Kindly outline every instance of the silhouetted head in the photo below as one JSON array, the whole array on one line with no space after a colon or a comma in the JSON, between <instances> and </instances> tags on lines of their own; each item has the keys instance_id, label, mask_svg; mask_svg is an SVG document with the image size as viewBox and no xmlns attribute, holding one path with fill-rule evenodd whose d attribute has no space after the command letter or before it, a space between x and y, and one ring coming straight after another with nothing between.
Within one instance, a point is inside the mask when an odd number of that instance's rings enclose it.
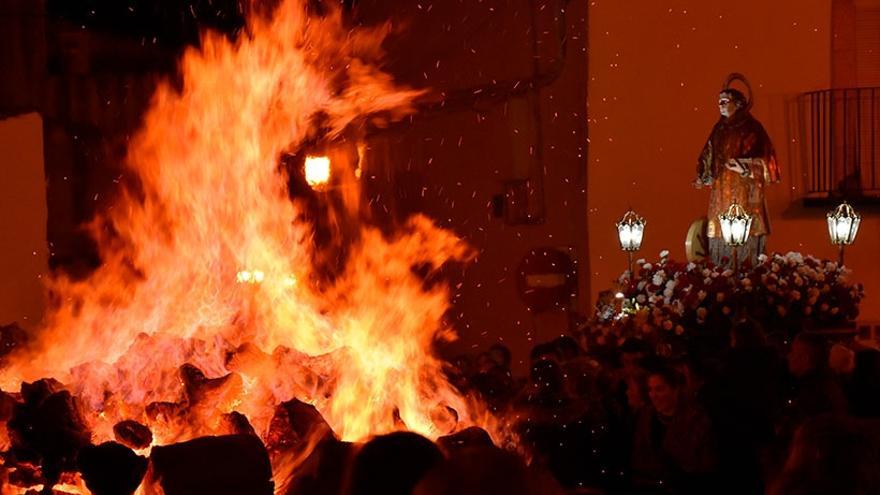
<instances>
[{"instance_id":1,"label":"silhouetted head","mask_svg":"<svg viewBox=\"0 0 880 495\"><path fill-rule=\"evenodd\" d=\"M425 474L443 460L443 456L439 448L431 441L417 434L409 432L397 432L373 438L365 444L355 457L350 475L348 495L410 495L414 487Z\"/></svg>"}]
</instances>

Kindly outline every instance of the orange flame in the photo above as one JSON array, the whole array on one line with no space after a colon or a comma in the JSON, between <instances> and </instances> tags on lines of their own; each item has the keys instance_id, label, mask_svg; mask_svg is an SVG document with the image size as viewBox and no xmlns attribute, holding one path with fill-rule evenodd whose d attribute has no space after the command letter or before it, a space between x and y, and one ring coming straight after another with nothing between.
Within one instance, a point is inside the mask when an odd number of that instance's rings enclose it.
<instances>
[{"instance_id":1,"label":"orange flame","mask_svg":"<svg viewBox=\"0 0 880 495\"><path fill-rule=\"evenodd\" d=\"M331 212L337 235L354 225L344 265L329 277L314 265L319 256L312 223L299 220L304 205L289 198L287 175L278 165L282 153L300 152L304 143L332 142L368 125L376 126L409 114L420 91L399 87L380 68L385 27L348 29L338 11L319 19L306 15L302 0L284 0L271 18L253 18L235 42L213 33L204 34L200 50L190 49L181 60L182 87L166 83L158 87L143 127L130 146L127 163L137 183L92 228L102 248L103 265L84 281L57 276L49 285L57 301L35 346L18 354L4 373L3 387L45 376L56 376L84 400L97 442L113 438L112 425L123 419L137 419L152 428L156 445L223 431L221 414L235 410L246 415L258 433L265 436L276 405L295 397L316 406L341 439L356 440L405 427L434 439L458 426L442 412L455 408L460 426L476 423L471 404L447 382L431 349L434 340L455 338L453 330L442 321L450 300L445 284L428 284L412 270L415 265L433 272L448 261L466 261L472 254L467 244L422 216L413 217L390 238L363 221L357 178L360 174L359 153L333 168L345 169L344 211ZM216 379L209 393L194 393L180 376L185 363ZM147 405L163 402L187 406L179 414Z\"/></svg>"}]
</instances>

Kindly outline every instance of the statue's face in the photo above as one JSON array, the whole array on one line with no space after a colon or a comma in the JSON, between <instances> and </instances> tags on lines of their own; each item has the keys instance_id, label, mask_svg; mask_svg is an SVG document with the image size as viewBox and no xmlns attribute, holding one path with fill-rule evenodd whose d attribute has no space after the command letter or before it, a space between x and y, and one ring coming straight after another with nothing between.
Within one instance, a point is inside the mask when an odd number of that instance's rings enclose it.
<instances>
[{"instance_id":1,"label":"statue's face","mask_svg":"<svg viewBox=\"0 0 880 495\"><path fill-rule=\"evenodd\" d=\"M736 112L738 108L732 99L726 94L722 93L719 97L719 101L718 102L720 114L724 117L728 118Z\"/></svg>"}]
</instances>

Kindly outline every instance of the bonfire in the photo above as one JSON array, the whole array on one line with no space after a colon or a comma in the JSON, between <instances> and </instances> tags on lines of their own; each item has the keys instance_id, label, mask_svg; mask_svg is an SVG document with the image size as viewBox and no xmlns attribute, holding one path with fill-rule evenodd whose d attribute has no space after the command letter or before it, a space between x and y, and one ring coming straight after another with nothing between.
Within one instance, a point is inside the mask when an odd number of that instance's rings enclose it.
<instances>
[{"instance_id":1,"label":"bonfire","mask_svg":"<svg viewBox=\"0 0 880 495\"><path fill-rule=\"evenodd\" d=\"M310 17L302 0L283 0L272 15L255 16L235 40L209 32L179 60L180 81L161 84L127 153L128 187L89 227L100 247L103 264L87 278L75 280L59 274L47 282L54 303L38 333L4 358L1 386L10 435L0 447L5 452L5 494L52 487L71 493L88 493L78 469L88 476L89 451L97 464L119 444L129 449L118 456L133 474L147 472L138 493L158 493L173 480L177 456L208 455L234 441L238 452L266 448L272 463L251 468L254 477L271 469L270 490L284 494L310 452L324 441L359 442L378 434L408 429L433 439L477 425L493 430L483 408L451 386L432 350L436 341L455 339L455 331L444 321L450 290L433 276L446 263L465 262L474 255L468 245L424 216L415 216L389 230L375 225L360 191L360 171L369 165L363 146L366 133L412 114L425 91L399 86L382 68L382 44L389 26L351 29L337 10ZM310 189L292 195L300 182Z\"/></svg>"}]
</instances>

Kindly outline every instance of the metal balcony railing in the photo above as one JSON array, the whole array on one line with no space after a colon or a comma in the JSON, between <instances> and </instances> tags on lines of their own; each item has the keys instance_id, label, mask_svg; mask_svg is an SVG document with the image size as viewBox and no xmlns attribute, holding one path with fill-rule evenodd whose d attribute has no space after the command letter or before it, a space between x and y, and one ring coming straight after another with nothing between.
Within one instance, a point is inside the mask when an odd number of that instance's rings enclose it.
<instances>
[{"instance_id":1,"label":"metal balcony railing","mask_svg":"<svg viewBox=\"0 0 880 495\"><path fill-rule=\"evenodd\" d=\"M880 198L880 124L880 87L823 90L801 94L800 108L803 113L807 143L805 143L808 198Z\"/></svg>"}]
</instances>

